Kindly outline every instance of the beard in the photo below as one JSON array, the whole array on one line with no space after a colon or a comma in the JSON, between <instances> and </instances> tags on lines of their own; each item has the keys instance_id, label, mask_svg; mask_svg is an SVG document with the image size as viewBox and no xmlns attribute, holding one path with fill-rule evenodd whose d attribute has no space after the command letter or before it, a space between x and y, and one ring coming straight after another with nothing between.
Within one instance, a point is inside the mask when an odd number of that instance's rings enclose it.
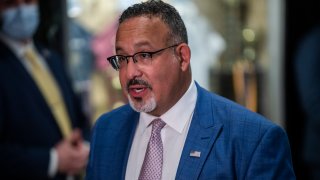
<instances>
[{"instance_id":1,"label":"beard","mask_svg":"<svg viewBox=\"0 0 320 180\"><path fill-rule=\"evenodd\" d=\"M156 107L157 105L154 94L152 92L151 97L147 98L146 100L134 98L133 100L128 94L128 98L130 106L136 111L139 112L143 112L147 113L153 111Z\"/></svg>"},{"instance_id":2,"label":"beard","mask_svg":"<svg viewBox=\"0 0 320 180\"><path fill-rule=\"evenodd\" d=\"M129 103L130 105L133 109L134 110L138 112L143 112L147 113L153 111L156 107L157 105L154 93L151 93L151 96L145 98L132 98L128 92L127 98L128 96ZM131 79L127 84L127 91L129 91L130 84L131 85L140 84L145 86L151 90L152 90L152 87L148 82L141 79Z\"/></svg>"}]
</instances>

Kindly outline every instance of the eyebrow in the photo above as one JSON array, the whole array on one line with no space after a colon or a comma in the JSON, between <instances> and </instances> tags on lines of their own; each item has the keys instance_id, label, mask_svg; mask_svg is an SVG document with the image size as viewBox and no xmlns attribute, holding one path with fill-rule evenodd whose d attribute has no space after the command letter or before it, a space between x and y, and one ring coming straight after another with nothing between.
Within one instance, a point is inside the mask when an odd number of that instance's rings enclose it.
<instances>
[{"instance_id":1,"label":"eyebrow","mask_svg":"<svg viewBox=\"0 0 320 180\"><path fill-rule=\"evenodd\" d=\"M145 41L141 41L143 42L140 42L134 45L135 50L136 49L146 47L151 48L154 46L151 46L150 42ZM117 51L123 51L123 48L122 48L118 46L117 45L115 49L117 53Z\"/></svg>"}]
</instances>

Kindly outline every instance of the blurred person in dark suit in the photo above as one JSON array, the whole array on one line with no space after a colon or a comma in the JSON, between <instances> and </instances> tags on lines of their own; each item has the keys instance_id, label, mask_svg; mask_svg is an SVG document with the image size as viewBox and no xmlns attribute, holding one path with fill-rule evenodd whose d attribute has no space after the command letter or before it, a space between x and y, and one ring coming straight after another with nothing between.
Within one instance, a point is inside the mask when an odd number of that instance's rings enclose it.
<instances>
[{"instance_id":1,"label":"blurred person in dark suit","mask_svg":"<svg viewBox=\"0 0 320 180\"><path fill-rule=\"evenodd\" d=\"M303 158L305 162L306 162L310 171L310 175L311 179L319 180L320 178L320 135L320 25L310 31L304 38L298 48L295 61L295 73L296 77L299 96L306 118L300 121L306 121L305 138L304 136Z\"/></svg>"},{"instance_id":2,"label":"blurred person in dark suit","mask_svg":"<svg viewBox=\"0 0 320 180\"><path fill-rule=\"evenodd\" d=\"M86 165L88 156L89 148L85 140L88 136L90 128L89 123L86 119L82 111L81 107L68 79L62 60L57 54L33 41L33 36L38 26L39 21L38 0L0 0L0 64L0 179L8 179L12 180L21 179L39 180L50 179L77 179L82 172Z\"/></svg>"}]
</instances>

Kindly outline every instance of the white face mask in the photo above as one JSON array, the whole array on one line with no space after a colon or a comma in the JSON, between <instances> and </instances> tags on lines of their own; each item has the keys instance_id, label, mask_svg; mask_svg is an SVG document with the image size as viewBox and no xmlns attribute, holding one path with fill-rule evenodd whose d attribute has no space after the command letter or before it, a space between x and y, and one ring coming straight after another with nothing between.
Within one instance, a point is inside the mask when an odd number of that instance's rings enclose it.
<instances>
[{"instance_id":1,"label":"white face mask","mask_svg":"<svg viewBox=\"0 0 320 180\"><path fill-rule=\"evenodd\" d=\"M31 39L35 32L38 26L39 22L38 6L34 4L28 5L23 4L23 5L5 10L1 13L2 24L1 31L5 34L14 39L19 40L26 40Z\"/></svg>"}]
</instances>

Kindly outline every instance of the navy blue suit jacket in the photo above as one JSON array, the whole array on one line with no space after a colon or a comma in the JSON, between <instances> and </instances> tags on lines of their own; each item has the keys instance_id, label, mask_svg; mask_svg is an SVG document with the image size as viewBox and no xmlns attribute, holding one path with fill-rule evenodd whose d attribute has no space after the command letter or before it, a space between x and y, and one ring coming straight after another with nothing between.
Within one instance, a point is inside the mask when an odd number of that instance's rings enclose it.
<instances>
[{"instance_id":1,"label":"navy blue suit jacket","mask_svg":"<svg viewBox=\"0 0 320 180\"><path fill-rule=\"evenodd\" d=\"M50 149L58 143L62 139L62 135L56 122L46 102L37 86L22 64L7 46L6 47L1 41L0 46L0 179L31 179L35 180L40 179L47 179L48 174L49 156ZM71 117L73 127L81 127L88 135L89 127L81 110L80 104L72 90L64 69L61 59L53 53L46 49L38 48L39 52L43 56L52 72L59 86L66 104L66 106Z\"/></svg>"},{"instance_id":2,"label":"navy blue suit jacket","mask_svg":"<svg viewBox=\"0 0 320 180\"><path fill-rule=\"evenodd\" d=\"M224 98L209 92L197 85L198 91L198 97L193 117L180 160L176 176L176 180L215 179L256 179L263 180L277 179L284 180L295 179L291 159L291 154L288 142L287 136L281 128L263 117L244 108ZM96 123L91 142L91 149L89 163L87 167L87 180L112 180L125 178L126 168L131 145L139 117L139 113L133 111L129 105L126 105L101 116ZM194 157L190 157L190 152L194 150L202 152L200 158Z\"/></svg>"}]
</instances>

